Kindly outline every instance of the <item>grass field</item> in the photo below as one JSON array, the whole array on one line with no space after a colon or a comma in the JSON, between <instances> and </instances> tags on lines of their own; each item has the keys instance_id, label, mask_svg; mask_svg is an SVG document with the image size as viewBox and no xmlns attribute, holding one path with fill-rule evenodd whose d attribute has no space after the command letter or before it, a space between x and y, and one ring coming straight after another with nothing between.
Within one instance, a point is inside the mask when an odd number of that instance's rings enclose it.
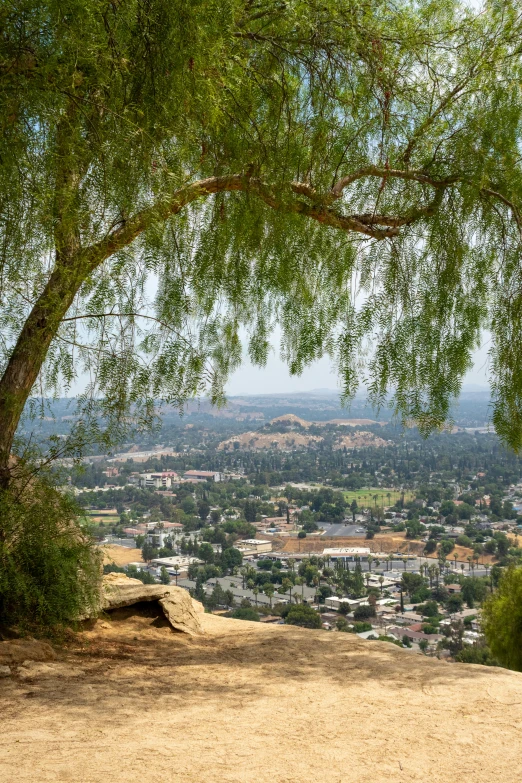
<instances>
[{"instance_id":1,"label":"grass field","mask_svg":"<svg viewBox=\"0 0 522 783\"><path fill-rule=\"evenodd\" d=\"M355 499L359 507L373 507L377 506L381 507L394 505L401 497L401 491L397 489L381 488L364 488L360 490L350 491L344 491L343 493L348 503L350 503ZM413 492L409 491L404 491L404 501L411 500L414 496Z\"/></svg>"}]
</instances>

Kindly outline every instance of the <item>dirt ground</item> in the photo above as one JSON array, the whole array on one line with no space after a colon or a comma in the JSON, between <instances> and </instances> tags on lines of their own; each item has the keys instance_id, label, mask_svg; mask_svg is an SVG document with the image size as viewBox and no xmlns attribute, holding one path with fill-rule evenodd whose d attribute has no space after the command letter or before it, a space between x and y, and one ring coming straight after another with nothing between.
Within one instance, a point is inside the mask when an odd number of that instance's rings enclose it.
<instances>
[{"instance_id":1,"label":"dirt ground","mask_svg":"<svg viewBox=\"0 0 522 783\"><path fill-rule=\"evenodd\" d=\"M321 536L309 536L305 539L291 538L282 539L283 543L282 551L289 553L307 552L314 553L322 553L323 549L330 547L336 548L341 547L369 547L372 552L379 552L394 553L398 551L411 554L418 554L422 552L425 542L411 541L405 539L405 533L394 533L390 535L376 535L373 539L367 540L361 537L337 536L333 537Z\"/></svg>"},{"instance_id":2,"label":"dirt ground","mask_svg":"<svg viewBox=\"0 0 522 783\"><path fill-rule=\"evenodd\" d=\"M79 783L179 783L407 783L452 783L458 779L478 783L514 783L522 780L522 675L498 669L438 662L385 643L364 641L347 634L250 623L204 615L206 636L191 638L173 632L150 604L147 612L136 606L121 610L77 637L55 662L22 666L17 677L0 678L2 733L0 741L0 779L6 783L36 783L64 781Z\"/></svg>"},{"instance_id":3,"label":"dirt ground","mask_svg":"<svg viewBox=\"0 0 522 783\"><path fill-rule=\"evenodd\" d=\"M334 547L369 547L372 552L389 553L401 552L406 554L426 557L438 561L438 552L427 555L423 555L425 542L406 539L405 533L377 534L372 540L354 537L343 537L339 536L333 537L320 536L314 537L310 536L305 539L289 538L281 539L281 547L280 551L288 553L308 553L322 554L323 548ZM463 561L466 565L465 573L468 574L467 557L473 555L473 549L457 545L447 558L448 562L453 563L453 554L457 553L459 562ZM496 562L496 558L487 554L480 555L479 563L491 565Z\"/></svg>"},{"instance_id":4,"label":"dirt ground","mask_svg":"<svg viewBox=\"0 0 522 783\"><path fill-rule=\"evenodd\" d=\"M104 555L103 563L112 564L122 567L133 562L143 562L141 549L132 548L116 545L107 545L102 548Z\"/></svg>"}]
</instances>

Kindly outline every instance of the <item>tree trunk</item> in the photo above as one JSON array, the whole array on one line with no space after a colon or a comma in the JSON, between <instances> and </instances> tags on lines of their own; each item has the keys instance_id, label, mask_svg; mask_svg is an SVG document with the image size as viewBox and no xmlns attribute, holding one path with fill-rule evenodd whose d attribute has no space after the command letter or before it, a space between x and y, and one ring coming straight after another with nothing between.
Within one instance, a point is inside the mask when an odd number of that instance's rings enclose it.
<instances>
[{"instance_id":1,"label":"tree trunk","mask_svg":"<svg viewBox=\"0 0 522 783\"><path fill-rule=\"evenodd\" d=\"M60 265L55 269L27 319L23 327L0 382L0 487L5 488L9 485L11 475L9 460L15 433L26 403L44 362L50 345L85 276L85 271L80 263L76 265Z\"/></svg>"}]
</instances>

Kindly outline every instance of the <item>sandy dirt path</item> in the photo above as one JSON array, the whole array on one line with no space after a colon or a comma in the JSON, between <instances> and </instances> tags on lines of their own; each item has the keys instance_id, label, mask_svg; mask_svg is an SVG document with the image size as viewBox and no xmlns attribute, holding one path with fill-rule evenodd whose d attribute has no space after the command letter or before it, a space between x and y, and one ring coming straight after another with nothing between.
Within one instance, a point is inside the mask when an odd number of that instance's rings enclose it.
<instances>
[{"instance_id":1,"label":"sandy dirt path","mask_svg":"<svg viewBox=\"0 0 522 783\"><path fill-rule=\"evenodd\" d=\"M471 783L514 783L522 780L522 675L503 670L443 663L407 652L387 643L366 642L345 634L242 622L204 615L206 636L191 639L173 632L152 608L144 617L133 607L119 612L78 637L55 663L36 665L17 678L0 679L2 730L0 741L0 780L4 783L72 781L76 783L266 783L405 783L409 781L436 783L465 780Z\"/></svg>"}]
</instances>

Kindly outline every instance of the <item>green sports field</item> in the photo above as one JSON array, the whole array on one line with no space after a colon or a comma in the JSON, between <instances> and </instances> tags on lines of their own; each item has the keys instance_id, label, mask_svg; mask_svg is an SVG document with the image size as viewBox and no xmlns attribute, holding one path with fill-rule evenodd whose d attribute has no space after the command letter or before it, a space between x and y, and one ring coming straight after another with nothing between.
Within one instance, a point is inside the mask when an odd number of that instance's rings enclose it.
<instances>
[{"instance_id":1,"label":"green sports field","mask_svg":"<svg viewBox=\"0 0 522 783\"><path fill-rule=\"evenodd\" d=\"M355 499L359 507L381 507L394 505L401 497L401 490L388 488L364 488L360 490L350 491L344 491L343 493L349 505ZM412 499L414 493L404 490L404 497L405 502Z\"/></svg>"}]
</instances>

